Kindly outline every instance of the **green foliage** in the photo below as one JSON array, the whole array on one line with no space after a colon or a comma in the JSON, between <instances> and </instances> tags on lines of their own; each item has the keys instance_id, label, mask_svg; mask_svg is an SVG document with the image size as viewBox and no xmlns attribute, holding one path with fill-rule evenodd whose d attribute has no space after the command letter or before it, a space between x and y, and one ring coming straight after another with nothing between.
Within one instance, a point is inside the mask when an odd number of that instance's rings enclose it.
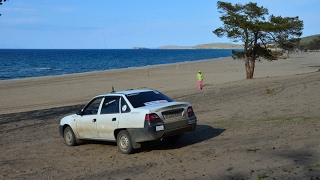
<instances>
[{"instance_id":1,"label":"green foliage","mask_svg":"<svg viewBox=\"0 0 320 180\"><path fill-rule=\"evenodd\" d=\"M2 0L0 0L0 5L2 5ZM3 0L3 2L6 2L6 0ZM1 17L1 13L0 15Z\"/></svg>"},{"instance_id":2,"label":"green foliage","mask_svg":"<svg viewBox=\"0 0 320 180\"><path fill-rule=\"evenodd\" d=\"M229 171L231 171L235 168L231 167L230 167L226 170Z\"/></svg>"},{"instance_id":3,"label":"green foliage","mask_svg":"<svg viewBox=\"0 0 320 180\"><path fill-rule=\"evenodd\" d=\"M303 28L303 21L299 20L299 16L293 17L284 17L272 15L268 17L269 13L267 8L258 6L257 3L250 2L246 4L232 4L227 2L217 1L218 12L222 14L220 18L224 25L214 30L213 33L219 37L225 36L235 42L244 42L244 51L234 51L233 58L245 59L247 78L253 78L253 73L256 60L260 60L261 58L269 60L273 60L278 59L281 53L272 51L268 48L268 44L276 42L281 48L289 50L293 48L299 43Z\"/></svg>"},{"instance_id":4,"label":"green foliage","mask_svg":"<svg viewBox=\"0 0 320 180\"><path fill-rule=\"evenodd\" d=\"M315 39L319 37L320 37L320 34L315 35L309 36L308 36L301 38L300 44L307 44L311 42Z\"/></svg>"},{"instance_id":5,"label":"green foliage","mask_svg":"<svg viewBox=\"0 0 320 180\"><path fill-rule=\"evenodd\" d=\"M258 60L258 61L262 60L261 57L270 61L277 60L277 57L281 56L283 54L282 51L272 51L269 49L258 46L256 50L257 52L256 60ZM232 50L233 58L234 59L245 59L246 57L244 51L242 51ZM251 53L252 49L248 49L249 53Z\"/></svg>"},{"instance_id":6,"label":"green foliage","mask_svg":"<svg viewBox=\"0 0 320 180\"><path fill-rule=\"evenodd\" d=\"M266 86L265 93L266 94L275 94L275 90L274 89L270 89L267 87Z\"/></svg>"},{"instance_id":7,"label":"green foliage","mask_svg":"<svg viewBox=\"0 0 320 180\"><path fill-rule=\"evenodd\" d=\"M320 36L313 36L313 37L312 41L310 38L310 41L307 43L301 44L300 49L309 50L319 50L320 48Z\"/></svg>"},{"instance_id":8,"label":"green foliage","mask_svg":"<svg viewBox=\"0 0 320 180\"><path fill-rule=\"evenodd\" d=\"M268 176L264 173L265 174L258 175L258 178L259 180L264 179L270 177Z\"/></svg>"},{"instance_id":9,"label":"green foliage","mask_svg":"<svg viewBox=\"0 0 320 180\"><path fill-rule=\"evenodd\" d=\"M318 163L319 164L309 165L307 167L310 172L311 171L316 171L320 172L320 164Z\"/></svg>"}]
</instances>

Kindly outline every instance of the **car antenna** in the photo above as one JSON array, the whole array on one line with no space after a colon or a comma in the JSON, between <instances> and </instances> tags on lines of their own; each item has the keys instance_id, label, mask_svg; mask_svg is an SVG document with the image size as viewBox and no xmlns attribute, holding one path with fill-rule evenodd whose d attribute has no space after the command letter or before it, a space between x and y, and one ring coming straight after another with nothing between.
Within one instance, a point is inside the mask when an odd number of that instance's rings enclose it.
<instances>
[{"instance_id":1,"label":"car antenna","mask_svg":"<svg viewBox=\"0 0 320 180\"><path fill-rule=\"evenodd\" d=\"M114 89L113 84L112 87L112 92L111 90L112 93L115 92Z\"/></svg>"}]
</instances>

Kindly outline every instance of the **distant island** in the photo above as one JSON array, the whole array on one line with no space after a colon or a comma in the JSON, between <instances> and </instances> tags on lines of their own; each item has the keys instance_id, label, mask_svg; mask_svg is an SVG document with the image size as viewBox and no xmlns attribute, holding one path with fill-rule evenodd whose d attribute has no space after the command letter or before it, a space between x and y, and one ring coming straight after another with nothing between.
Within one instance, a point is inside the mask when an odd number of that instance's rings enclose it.
<instances>
[{"instance_id":1,"label":"distant island","mask_svg":"<svg viewBox=\"0 0 320 180\"><path fill-rule=\"evenodd\" d=\"M151 48L139 47L133 47L133 49L149 49Z\"/></svg>"},{"instance_id":2,"label":"distant island","mask_svg":"<svg viewBox=\"0 0 320 180\"><path fill-rule=\"evenodd\" d=\"M173 45L161 46L155 49L243 49L243 45L238 44L226 43L210 43L208 44L202 44L194 46L179 46ZM151 48L139 47L133 47L133 49L149 49Z\"/></svg>"}]
</instances>

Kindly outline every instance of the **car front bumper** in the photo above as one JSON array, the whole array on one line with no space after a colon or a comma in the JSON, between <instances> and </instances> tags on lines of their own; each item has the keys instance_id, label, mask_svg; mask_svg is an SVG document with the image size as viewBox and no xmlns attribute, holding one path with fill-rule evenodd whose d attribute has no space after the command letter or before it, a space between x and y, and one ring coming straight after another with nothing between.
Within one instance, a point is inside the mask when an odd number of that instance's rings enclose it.
<instances>
[{"instance_id":1,"label":"car front bumper","mask_svg":"<svg viewBox=\"0 0 320 180\"><path fill-rule=\"evenodd\" d=\"M63 136L63 125L59 125L59 130L60 136L64 137Z\"/></svg>"}]
</instances>

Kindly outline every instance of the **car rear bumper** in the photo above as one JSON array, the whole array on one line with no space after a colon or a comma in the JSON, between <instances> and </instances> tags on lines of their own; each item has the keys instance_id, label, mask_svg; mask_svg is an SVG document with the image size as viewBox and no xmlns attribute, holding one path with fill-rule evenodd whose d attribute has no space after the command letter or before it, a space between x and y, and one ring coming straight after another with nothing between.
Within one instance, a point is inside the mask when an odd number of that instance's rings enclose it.
<instances>
[{"instance_id":1,"label":"car rear bumper","mask_svg":"<svg viewBox=\"0 0 320 180\"><path fill-rule=\"evenodd\" d=\"M196 123L183 127L176 129L172 129L164 131L164 133L161 138L164 138L177 135L182 134L186 132L190 132L195 130L196 128Z\"/></svg>"},{"instance_id":2,"label":"car rear bumper","mask_svg":"<svg viewBox=\"0 0 320 180\"><path fill-rule=\"evenodd\" d=\"M195 117L194 119L190 119L192 123L193 124L189 124L185 122L183 124L180 122L165 123L153 125L145 125L145 128L135 128L127 129L130 134L133 141L137 143L150 141L157 140L168 137L182 134L188 132L194 131L196 129L197 121Z\"/></svg>"}]
</instances>

